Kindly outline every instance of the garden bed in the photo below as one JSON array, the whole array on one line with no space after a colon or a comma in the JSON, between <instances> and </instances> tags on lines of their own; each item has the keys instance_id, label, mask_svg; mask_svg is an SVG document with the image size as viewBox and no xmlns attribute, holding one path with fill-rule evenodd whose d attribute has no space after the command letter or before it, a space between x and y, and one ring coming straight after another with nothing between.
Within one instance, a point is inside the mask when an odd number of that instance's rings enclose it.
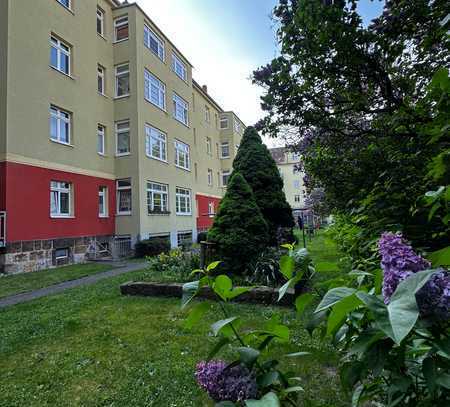
<instances>
[{"instance_id":1,"label":"garden bed","mask_svg":"<svg viewBox=\"0 0 450 407\"><path fill-rule=\"evenodd\" d=\"M183 289L183 283L169 283L147 282L126 282L120 286L121 295L137 296L160 297L175 297L182 298ZM278 302L278 289L261 286L254 288L250 291L235 298L233 301L257 304L278 305L288 306L293 304L295 299L294 290L290 289L284 296L280 302ZM214 300L217 296L207 287L203 287L200 291L198 297Z\"/></svg>"}]
</instances>

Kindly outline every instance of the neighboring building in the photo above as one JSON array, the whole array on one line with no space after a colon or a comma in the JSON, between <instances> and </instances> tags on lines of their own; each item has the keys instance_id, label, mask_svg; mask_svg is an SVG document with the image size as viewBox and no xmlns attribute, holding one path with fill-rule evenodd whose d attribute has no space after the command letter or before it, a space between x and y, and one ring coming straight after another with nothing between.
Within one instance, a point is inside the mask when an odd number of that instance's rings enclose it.
<instances>
[{"instance_id":1,"label":"neighboring building","mask_svg":"<svg viewBox=\"0 0 450 407\"><path fill-rule=\"evenodd\" d=\"M306 190L304 183L304 173L298 168L301 161L300 155L289 151L287 148L283 147L269 149L276 163L284 183L284 190L287 200L294 212L305 208Z\"/></svg>"},{"instance_id":2,"label":"neighboring building","mask_svg":"<svg viewBox=\"0 0 450 407\"><path fill-rule=\"evenodd\" d=\"M192 77L192 65L137 4L120 3L116 0L40 0L31 4L29 0L1 0L0 7L0 243L5 246L0 254L0 268L7 272L27 271L65 263L83 261L88 253L128 250L138 240L159 236L167 237L173 247L195 239L198 231L210 227L230 171L245 126L234 113L224 111Z\"/></svg>"}]
</instances>

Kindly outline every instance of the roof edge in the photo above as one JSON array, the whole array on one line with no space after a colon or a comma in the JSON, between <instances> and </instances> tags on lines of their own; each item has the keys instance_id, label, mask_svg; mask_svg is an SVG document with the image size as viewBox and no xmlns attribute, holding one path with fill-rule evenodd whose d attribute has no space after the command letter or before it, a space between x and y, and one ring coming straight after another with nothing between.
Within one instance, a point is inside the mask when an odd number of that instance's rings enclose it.
<instances>
[{"instance_id":1,"label":"roof edge","mask_svg":"<svg viewBox=\"0 0 450 407\"><path fill-rule=\"evenodd\" d=\"M192 79L192 83L194 88L195 88L207 99L214 105L217 107L220 112L220 113L224 113L224 110L208 93L204 91L203 87L194 79Z\"/></svg>"}]
</instances>

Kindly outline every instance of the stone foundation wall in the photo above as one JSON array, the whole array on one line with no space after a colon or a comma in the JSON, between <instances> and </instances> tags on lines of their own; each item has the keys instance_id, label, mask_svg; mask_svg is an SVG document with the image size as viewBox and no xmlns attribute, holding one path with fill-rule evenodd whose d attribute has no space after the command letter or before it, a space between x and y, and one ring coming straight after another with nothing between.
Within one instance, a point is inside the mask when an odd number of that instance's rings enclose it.
<instances>
[{"instance_id":1,"label":"stone foundation wall","mask_svg":"<svg viewBox=\"0 0 450 407\"><path fill-rule=\"evenodd\" d=\"M90 236L88 237L64 238L58 239L26 241L12 242L7 244L0 253L0 273L12 274L35 271L43 269L56 267L66 264L82 263L87 261L92 247L91 243L95 241L99 243L110 243L113 236ZM56 259L56 249L68 249L68 257L64 259Z\"/></svg>"}]
</instances>

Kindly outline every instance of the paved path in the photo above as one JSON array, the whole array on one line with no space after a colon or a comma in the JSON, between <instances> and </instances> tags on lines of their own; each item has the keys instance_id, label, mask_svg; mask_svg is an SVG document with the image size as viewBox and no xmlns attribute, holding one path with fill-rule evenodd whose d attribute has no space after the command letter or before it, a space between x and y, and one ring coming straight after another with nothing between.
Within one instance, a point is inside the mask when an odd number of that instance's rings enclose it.
<instances>
[{"instance_id":1,"label":"paved path","mask_svg":"<svg viewBox=\"0 0 450 407\"><path fill-rule=\"evenodd\" d=\"M108 278L117 276L126 273L143 269L146 267L146 263L129 263L122 266L118 266L107 262L114 268L108 271L95 274L73 280L67 281L46 287L37 290L14 295L0 299L0 309L17 304L26 302L49 295L59 293L71 288L87 285L91 285L101 280Z\"/></svg>"}]
</instances>

